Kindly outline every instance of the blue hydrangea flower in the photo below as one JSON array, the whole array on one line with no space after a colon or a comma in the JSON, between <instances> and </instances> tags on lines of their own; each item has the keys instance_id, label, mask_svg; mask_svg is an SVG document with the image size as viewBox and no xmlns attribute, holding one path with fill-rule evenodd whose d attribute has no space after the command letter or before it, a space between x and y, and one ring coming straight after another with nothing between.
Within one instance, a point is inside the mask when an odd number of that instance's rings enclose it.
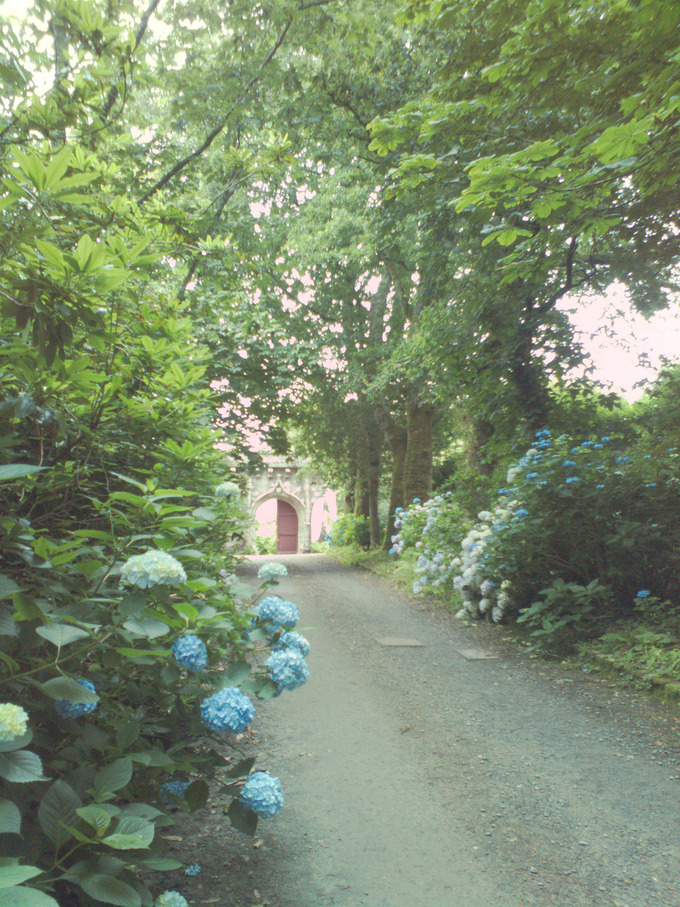
<instances>
[{"instance_id":1,"label":"blue hydrangea flower","mask_svg":"<svg viewBox=\"0 0 680 907\"><path fill-rule=\"evenodd\" d=\"M201 872L201 867L199 863L191 864L185 868L185 875L192 876L196 876Z\"/></svg>"},{"instance_id":2,"label":"blue hydrangea flower","mask_svg":"<svg viewBox=\"0 0 680 907\"><path fill-rule=\"evenodd\" d=\"M164 802L171 803L173 802L173 798L182 798L184 795L191 782L179 780L171 780L163 784L161 788L161 797Z\"/></svg>"},{"instance_id":3,"label":"blue hydrangea flower","mask_svg":"<svg viewBox=\"0 0 680 907\"><path fill-rule=\"evenodd\" d=\"M412 590L414 594L419 594L423 591L423 587L421 583L418 581L414 581L412 586Z\"/></svg>"},{"instance_id":4,"label":"blue hydrangea flower","mask_svg":"<svg viewBox=\"0 0 680 907\"><path fill-rule=\"evenodd\" d=\"M644 487L652 488L650 487L657 487L657 483L653 482L648 482L647 484L646 482Z\"/></svg>"},{"instance_id":5,"label":"blue hydrangea flower","mask_svg":"<svg viewBox=\"0 0 680 907\"><path fill-rule=\"evenodd\" d=\"M519 508L514 511L514 516L516 517L520 517L527 516L529 511L524 508Z\"/></svg>"},{"instance_id":6,"label":"blue hydrangea flower","mask_svg":"<svg viewBox=\"0 0 680 907\"><path fill-rule=\"evenodd\" d=\"M121 570L121 581L142 588L146 588L156 585L179 585L187 581L187 576L180 562L167 552L149 549L143 554L133 556L126 561Z\"/></svg>"},{"instance_id":7,"label":"blue hydrangea flower","mask_svg":"<svg viewBox=\"0 0 680 907\"><path fill-rule=\"evenodd\" d=\"M295 631L285 631L280 636L277 644L277 648L288 648L298 650L303 657L309 655L311 648L309 641L301 634Z\"/></svg>"},{"instance_id":8,"label":"blue hydrangea flower","mask_svg":"<svg viewBox=\"0 0 680 907\"><path fill-rule=\"evenodd\" d=\"M277 596L268 596L260 601L253 610L258 616L261 621L269 621L276 627L282 627L286 629L292 629L299 618L299 613L297 608L292 602L284 600Z\"/></svg>"},{"instance_id":9,"label":"blue hydrangea flower","mask_svg":"<svg viewBox=\"0 0 680 907\"><path fill-rule=\"evenodd\" d=\"M575 466L576 464L574 461L570 460L566 460L562 462L562 466Z\"/></svg>"},{"instance_id":10,"label":"blue hydrangea flower","mask_svg":"<svg viewBox=\"0 0 680 907\"><path fill-rule=\"evenodd\" d=\"M643 589L638 591L635 597L638 598L646 598L650 596L651 594L649 590Z\"/></svg>"},{"instance_id":11,"label":"blue hydrangea flower","mask_svg":"<svg viewBox=\"0 0 680 907\"><path fill-rule=\"evenodd\" d=\"M74 703L68 700L58 700L56 703L56 710L61 717L76 718L86 714L92 713L97 707L98 703ZM96 693L95 685L88 680L77 678L77 682L92 693Z\"/></svg>"},{"instance_id":12,"label":"blue hydrangea flower","mask_svg":"<svg viewBox=\"0 0 680 907\"><path fill-rule=\"evenodd\" d=\"M529 479L537 478L538 477L538 473L536 472L531 472L526 474L526 478Z\"/></svg>"},{"instance_id":13,"label":"blue hydrangea flower","mask_svg":"<svg viewBox=\"0 0 680 907\"><path fill-rule=\"evenodd\" d=\"M155 907L189 907L187 900L178 892L173 890L166 890L155 900Z\"/></svg>"},{"instance_id":14,"label":"blue hydrangea flower","mask_svg":"<svg viewBox=\"0 0 680 907\"><path fill-rule=\"evenodd\" d=\"M286 567L283 564L275 562L268 562L263 564L258 571L258 578L266 582L279 579L279 578L287 576L288 572Z\"/></svg>"},{"instance_id":15,"label":"blue hydrangea flower","mask_svg":"<svg viewBox=\"0 0 680 907\"><path fill-rule=\"evenodd\" d=\"M24 735L27 729L28 715L22 707L9 703L0 704L0 743L9 742Z\"/></svg>"},{"instance_id":16,"label":"blue hydrangea flower","mask_svg":"<svg viewBox=\"0 0 680 907\"><path fill-rule=\"evenodd\" d=\"M274 651L267 661L266 666L269 670L271 679L277 684L279 691L286 690L293 690L305 683L310 678L309 670L302 654L295 649L283 649Z\"/></svg>"},{"instance_id":17,"label":"blue hydrangea flower","mask_svg":"<svg viewBox=\"0 0 680 907\"><path fill-rule=\"evenodd\" d=\"M618 463L628 462L632 460L630 456L620 456L616 458L615 462Z\"/></svg>"},{"instance_id":18,"label":"blue hydrangea flower","mask_svg":"<svg viewBox=\"0 0 680 907\"><path fill-rule=\"evenodd\" d=\"M172 648L172 652L177 662L182 666L193 672L201 672L207 667L207 649L205 643L198 637L191 635L187 635L177 639Z\"/></svg>"},{"instance_id":19,"label":"blue hydrangea flower","mask_svg":"<svg viewBox=\"0 0 680 907\"><path fill-rule=\"evenodd\" d=\"M580 481L580 477L569 477L565 480L565 484L569 484L576 483Z\"/></svg>"},{"instance_id":20,"label":"blue hydrangea flower","mask_svg":"<svg viewBox=\"0 0 680 907\"><path fill-rule=\"evenodd\" d=\"M413 503L416 504L420 503L421 501L421 499L419 498L413 498Z\"/></svg>"},{"instance_id":21,"label":"blue hydrangea flower","mask_svg":"<svg viewBox=\"0 0 680 907\"><path fill-rule=\"evenodd\" d=\"M229 687L218 691L201 702L201 718L204 724L213 731L220 732L230 731L239 733L251 724L255 715L255 710L249 699L235 687Z\"/></svg>"},{"instance_id":22,"label":"blue hydrangea flower","mask_svg":"<svg viewBox=\"0 0 680 907\"><path fill-rule=\"evenodd\" d=\"M280 812L284 801L282 788L279 779L265 772L259 771L250 775L241 792L239 799L242 804L262 818L271 818Z\"/></svg>"}]
</instances>

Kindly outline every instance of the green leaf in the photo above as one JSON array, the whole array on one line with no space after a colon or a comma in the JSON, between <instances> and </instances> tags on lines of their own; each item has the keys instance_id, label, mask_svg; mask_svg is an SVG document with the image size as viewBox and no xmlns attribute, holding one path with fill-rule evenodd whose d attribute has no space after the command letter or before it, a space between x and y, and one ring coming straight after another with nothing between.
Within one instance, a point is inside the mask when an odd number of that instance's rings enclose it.
<instances>
[{"instance_id":1,"label":"green leaf","mask_svg":"<svg viewBox=\"0 0 680 907\"><path fill-rule=\"evenodd\" d=\"M161 660L166 661L171 651L170 649L164 650L137 649L129 647L116 647L115 651L122 656L131 659L137 659L142 663L147 664L151 663L151 659Z\"/></svg>"},{"instance_id":2,"label":"green leaf","mask_svg":"<svg viewBox=\"0 0 680 907\"><path fill-rule=\"evenodd\" d=\"M13 637L18 635L18 629L12 615L8 609L3 606L0 610L0 636L8 636Z\"/></svg>"},{"instance_id":3,"label":"green leaf","mask_svg":"<svg viewBox=\"0 0 680 907\"><path fill-rule=\"evenodd\" d=\"M120 750L126 750L139 738L141 729L139 721L132 719L125 722L116 729L116 744Z\"/></svg>"},{"instance_id":4,"label":"green leaf","mask_svg":"<svg viewBox=\"0 0 680 907\"><path fill-rule=\"evenodd\" d=\"M61 624L54 623L41 626L36 628L36 633L58 648L84 638L89 638L89 634L86 630L67 624Z\"/></svg>"},{"instance_id":5,"label":"green leaf","mask_svg":"<svg viewBox=\"0 0 680 907\"><path fill-rule=\"evenodd\" d=\"M42 870L36 867L30 866L20 866L16 861L6 865L0 866L0 889L21 885L24 882L41 874Z\"/></svg>"},{"instance_id":6,"label":"green leaf","mask_svg":"<svg viewBox=\"0 0 680 907\"><path fill-rule=\"evenodd\" d=\"M0 481L9 480L30 475L46 468L35 465L25 464L9 464L0 466Z\"/></svg>"},{"instance_id":7,"label":"green leaf","mask_svg":"<svg viewBox=\"0 0 680 907\"><path fill-rule=\"evenodd\" d=\"M228 667L223 676L224 680L224 686L237 685L251 674L251 665L245 661L239 661Z\"/></svg>"},{"instance_id":8,"label":"green leaf","mask_svg":"<svg viewBox=\"0 0 680 907\"><path fill-rule=\"evenodd\" d=\"M227 815L233 827L245 834L250 836L254 836L256 832L258 821L258 817L256 813L242 805L238 800L233 800L230 805L227 811Z\"/></svg>"},{"instance_id":9,"label":"green leaf","mask_svg":"<svg viewBox=\"0 0 680 907\"><path fill-rule=\"evenodd\" d=\"M92 805L81 807L76 810L77 815L90 826L95 829L97 836L101 836L108 828L113 818L111 814L104 808Z\"/></svg>"},{"instance_id":10,"label":"green leaf","mask_svg":"<svg viewBox=\"0 0 680 907\"><path fill-rule=\"evenodd\" d=\"M9 741L0 742L0 753L11 752L20 749L22 749L30 744L33 734L31 730L27 730L26 733Z\"/></svg>"},{"instance_id":11,"label":"green leaf","mask_svg":"<svg viewBox=\"0 0 680 907\"><path fill-rule=\"evenodd\" d=\"M123 617L134 617L139 615L147 605L147 596L141 592L133 592L121 600L118 609L120 613Z\"/></svg>"},{"instance_id":12,"label":"green leaf","mask_svg":"<svg viewBox=\"0 0 680 907\"><path fill-rule=\"evenodd\" d=\"M13 602L15 610L14 619L16 621L39 619L43 618L43 613L37 603L31 598L19 592L13 596Z\"/></svg>"},{"instance_id":13,"label":"green leaf","mask_svg":"<svg viewBox=\"0 0 680 907\"><path fill-rule=\"evenodd\" d=\"M238 762L238 763L231 767L226 776L232 778L236 778L247 777L255 763L257 757L249 757Z\"/></svg>"},{"instance_id":14,"label":"green leaf","mask_svg":"<svg viewBox=\"0 0 680 907\"><path fill-rule=\"evenodd\" d=\"M32 888L22 887L12 887L4 890L2 896L2 903L3 907L59 907L58 902L50 896L42 892Z\"/></svg>"},{"instance_id":15,"label":"green leaf","mask_svg":"<svg viewBox=\"0 0 680 907\"><path fill-rule=\"evenodd\" d=\"M128 631L138 636L149 639L154 639L169 633L171 628L163 622L149 618L135 619L126 620L123 625Z\"/></svg>"},{"instance_id":16,"label":"green leaf","mask_svg":"<svg viewBox=\"0 0 680 907\"><path fill-rule=\"evenodd\" d=\"M26 783L49 780L43 774L42 763L38 755L26 750L21 750L0 755L0 776L6 780L15 783Z\"/></svg>"},{"instance_id":17,"label":"green leaf","mask_svg":"<svg viewBox=\"0 0 680 907\"><path fill-rule=\"evenodd\" d=\"M195 812L205 806L209 798L209 788L206 782L200 779L191 783L184 793L183 798L186 802L191 812Z\"/></svg>"},{"instance_id":18,"label":"green leaf","mask_svg":"<svg viewBox=\"0 0 680 907\"><path fill-rule=\"evenodd\" d=\"M77 794L69 784L60 779L54 782L48 789L41 800L38 810L38 819L41 827L46 836L54 845L57 850L72 837L71 833L65 829L63 825L74 825L77 820L76 810L83 804Z\"/></svg>"},{"instance_id":19,"label":"green leaf","mask_svg":"<svg viewBox=\"0 0 680 907\"><path fill-rule=\"evenodd\" d=\"M139 849L144 849L149 847L153 840L155 832L155 826L145 818L128 816L122 816L117 821L114 833L102 839L102 843L116 850Z\"/></svg>"},{"instance_id":20,"label":"green leaf","mask_svg":"<svg viewBox=\"0 0 680 907\"><path fill-rule=\"evenodd\" d=\"M183 862L169 858L155 857L150 857L145 859L138 859L135 861L137 866L143 866L149 870L165 872L182 868Z\"/></svg>"},{"instance_id":21,"label":"green leaf","mask_svg":"<svg viewBox=\"0 0 680 907\"><path fill-rule=\"evenodd\" d=\"M21 825L21 813L16 804L9 800L3 799L0 802L0 834L19 834Z\"/></svg>"},{"instance_id":22,"label":"green leaf","mask_svg":"<svg viewBox=\"0 0 680 907\"><path fill-rule=\"evenodd\" d=\"M123 757L118 759L98 772L95 778L94 787L97 794L100 795L104 793L115 792L126 786L132 778L133 768L131 759L127 757Z\"/></svg>"},{"instance_id":23,"label":"green leaf","mask_svg":"<svg viewBox=\"0 0 680 907\"><path fill-rule=\"evenodd\" d=\"M4 575L0 574L0 600L9 599L16 593L20 591L19 587L13 579Z\"/></svg>"},{"instance_id":24,"label":"green leaf","mask_svg":"<svg viewBox=\"0 0 680 907\"><path fill-rule=\"evenodd\" d=\"M71 150L69 146L66 146L53 158L46 168L46 188L51 188L60 181L65 174L71 161Z\"/></svg>"},{"instance_id":25,"label":"green leaf","mask_svg":"<svg viewBox=\"0 0 680 907\"><path fill-rule=\"evenodd\" d=\"M51 698L55 700L67 700L73 703L94 703L99 702L99 696L92 692L72 678L64 677L57 677L40 685L44 693Z\"/></svg>"},{"instance_id":26,"label":"green leaf","mask_svg":"<svg viewBox=\"0 0 680 907\"><path fill-rule=\"evenodd\" d=\"M79 883L86 894L97 902L116 905L120 907L141 907L142 902L139 893L129 885L115 877L104 873L93 873L80 878Z\"/></svg>"}]
</instances>

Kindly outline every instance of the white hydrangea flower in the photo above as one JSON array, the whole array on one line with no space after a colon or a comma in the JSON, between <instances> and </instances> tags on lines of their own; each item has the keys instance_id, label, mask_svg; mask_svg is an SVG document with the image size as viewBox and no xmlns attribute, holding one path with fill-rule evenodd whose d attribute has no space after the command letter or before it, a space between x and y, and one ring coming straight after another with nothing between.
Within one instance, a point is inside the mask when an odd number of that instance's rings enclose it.
<instances>
[{"instance_id":1,"label":"white hydrangea flower","mask_svg":"<svg viewBox=\"0 0 680 907\"><path fill-rule=\"evenodd\" d=\"M143 554L133 556L126 561L121 570L121 581L142 588L148 588L155 585L179 585L187 581L187 576L181 563L167 552L150 549Z\"/></svg>"},{"instance_id":2,"label":"white hydrangea flower","mask_svg":"<svg viewBox=\"0 0 680 907\"><path fill-rule=\"evenodd\" d=\"M22 736L26 733L28 720L28 715L22 707L9 703L4 703L0 705L0 742L5 743Z\"/></svg>"},{"instance_id":3,"label":"white hydrangea flower","mask_svg":"<svg viewBox=\"0 0 680 907\"><path fill-rule=\"evenodd\" d=\"M240 489L238 485L231 481L225 481L217 486L215 489L215 496L229 498L237 498L240 494Z\"/></svg>"}]
</instances>

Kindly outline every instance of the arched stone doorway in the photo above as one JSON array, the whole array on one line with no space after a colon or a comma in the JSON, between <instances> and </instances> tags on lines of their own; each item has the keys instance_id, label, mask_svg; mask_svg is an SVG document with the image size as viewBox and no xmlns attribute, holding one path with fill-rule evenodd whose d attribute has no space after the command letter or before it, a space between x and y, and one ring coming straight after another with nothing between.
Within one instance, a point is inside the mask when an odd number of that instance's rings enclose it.
<instances>
[{"instance_id":1,"label":"arched stone doorway","mask_svg":"<svg viewBox=\"0 0 680 907\"><path fill-rule=\"evenodd\" d=\"M322 477L311 470L308 464L302 461L293 462L271 455L263 457L262 467L251 472L248 478L248 498L254 521L252 533L263 536L258 527L258 511L267 512L266 525L272 529L265 534L270 538L276 531L277 553L298 553L310 550L312 540L312 522L314 509L314 522L319 524L319 530L315 529L315 535L319 536L322 525L327 529L337 517L335 493L326 486Z\"/></svg>"},{"instance_id":2,"label":"arched stone doorway","mask_svg":"<svg viewBox=\"0 0 680 907\"><path fill-rule=\"evenodd\" d=\"M269 502L275 505L276 554L296 554L309 548L309 524L306 518L306 509L304 504L300 499L278 486L272 490L261 495L254 501L253 511L255 514L261 506Z\"/></svg>"}]
</instances>

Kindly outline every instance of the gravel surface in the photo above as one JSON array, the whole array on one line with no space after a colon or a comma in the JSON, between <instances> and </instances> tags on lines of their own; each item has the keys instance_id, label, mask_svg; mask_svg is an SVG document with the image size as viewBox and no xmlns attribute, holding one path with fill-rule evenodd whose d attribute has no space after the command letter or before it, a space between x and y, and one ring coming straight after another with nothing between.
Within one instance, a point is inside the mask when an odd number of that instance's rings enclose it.
<instances>
[{"instance_id":1,"label":"gravel surface","mask_svg":"<svg viewBox=\"0 0 680 907\"><path fill-rule=\"evenodd\" d=\"M591 675L528 657L497 628L465 625L435 606L409 599L376 576L318 555L274 558L286 564L290 573L274 591L299 605L299 630L311 640L310 680L305 687L258 706L254 735L242 745L259 753L258 766L281 778L287 800L279 817L260 823L255 843L214 820L203 825L189 858L204 865L201 875L184 886L193 903L229 907L554 907L680 907L680 711L643 695L622 691ZM252 582L262 558L251 558L240 573ZM232 888L224 892L225 872Z\"/></svg>"}]
</instances>

